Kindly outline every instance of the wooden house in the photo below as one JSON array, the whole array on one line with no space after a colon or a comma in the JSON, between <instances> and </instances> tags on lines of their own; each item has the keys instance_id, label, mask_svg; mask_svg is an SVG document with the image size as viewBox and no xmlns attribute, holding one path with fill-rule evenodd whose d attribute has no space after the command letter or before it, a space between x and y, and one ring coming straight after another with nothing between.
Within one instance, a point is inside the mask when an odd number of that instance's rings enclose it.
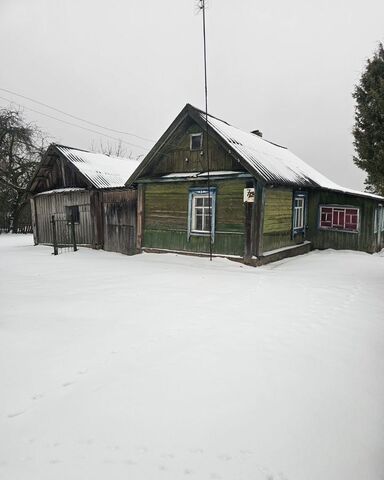
<instances>
[{"instance_id":1,"label":"wooden house","mask_svg":"<svg viewBox=\"0 0 384 480\"><path fill-rule=\"evenodd\" d=\"M125 188L125 182L139 164L135 160L111 157L106 155L54 144L50 144L29 186L31 198L32 221L35 244L52 244L53 240L52 218L55 219L58 243L63 246L71 242L69 227L69 221L73 220L77 244L81 245L129 254L135 253L136 221L136 189Z\"/></svg>"},{"instance_id":2,"label":"wooden house","mask_svg":"<svg viewBox=\"0 0 384 480\"><path fill-rule=\"evenodd\" d=\"M384 247L384 231L383 198L378 196L341 187L324 176L293 154L286 148L264 139L259 132L244 132L209 114L206 124L205 113L188 104L179 114L125 184L138 187L137 250L144 251L180 252L204 255L212 250L213 254L236 258L255 265L306 252L313 248L349 249L374 252Z\"/></svg>"}]
</instances>

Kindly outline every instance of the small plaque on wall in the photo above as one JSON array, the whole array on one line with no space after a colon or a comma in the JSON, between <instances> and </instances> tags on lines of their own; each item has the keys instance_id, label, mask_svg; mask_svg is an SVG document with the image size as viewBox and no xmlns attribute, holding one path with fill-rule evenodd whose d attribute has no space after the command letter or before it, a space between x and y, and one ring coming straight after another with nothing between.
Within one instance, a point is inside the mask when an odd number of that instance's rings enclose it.
<instances>
[{"instance_id":1,"label":"small plaque on wall","mask_svg":"<svg viewBox=\"0 0 384 480\"><path fill-rule=\"evenodd\" d=\"M243 194L243 199L244 203L254 203L255 195L255 189L253 188L245 188Z\"/></svg>"}]
</instances>

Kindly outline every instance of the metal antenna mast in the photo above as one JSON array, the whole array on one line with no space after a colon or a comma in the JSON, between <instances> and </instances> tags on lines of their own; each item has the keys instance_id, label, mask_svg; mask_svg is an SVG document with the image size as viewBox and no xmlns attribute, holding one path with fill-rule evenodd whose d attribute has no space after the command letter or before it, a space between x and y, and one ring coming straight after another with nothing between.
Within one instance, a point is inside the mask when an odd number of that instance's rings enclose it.
<instances>
[{"instance_id":1,"label":"metal antenna mast","mask_svg":"<svg viewBox=\"0 0 384 480\"><path fill-rule=\"evenodd\" d=\"M205 128L206 132L205 139L205 154L207 169L207 185L208 191L209 213L210 224L209 247L209 253L210 261L212 261L212 230L214 227L212 224L212 217L213 219L212 210L213 207L212 202L210 184L210 172L209 149L208 120L208 91L207 68L207 59L206 36L206 0L199 0L198 7L202 12L203 26L203 36L204 58L204 81L205 103Z\"/></svg>"}]
</instances>

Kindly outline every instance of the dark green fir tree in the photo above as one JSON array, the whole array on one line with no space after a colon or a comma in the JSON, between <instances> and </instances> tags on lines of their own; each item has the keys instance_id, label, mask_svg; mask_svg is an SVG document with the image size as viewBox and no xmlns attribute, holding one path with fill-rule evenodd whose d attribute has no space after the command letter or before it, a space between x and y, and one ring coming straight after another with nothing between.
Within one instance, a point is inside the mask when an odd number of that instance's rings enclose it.
<instances>
[{"instance_id":1,"label":"dark green fir tree","mask_svg":"<svg viewBox=\"0 0 384 480\"><path fill-rule=\"evenodd\" d=\"M354 161L356 165L367 173L367 177L365 181L367 191L384 195L384 49L381 42L372 58L368 60L364 71L358 84L355 88L353 95L356 102L355 113L355 123L353 131L356 156L354 156Z\"/></svg>"}]
</instances>

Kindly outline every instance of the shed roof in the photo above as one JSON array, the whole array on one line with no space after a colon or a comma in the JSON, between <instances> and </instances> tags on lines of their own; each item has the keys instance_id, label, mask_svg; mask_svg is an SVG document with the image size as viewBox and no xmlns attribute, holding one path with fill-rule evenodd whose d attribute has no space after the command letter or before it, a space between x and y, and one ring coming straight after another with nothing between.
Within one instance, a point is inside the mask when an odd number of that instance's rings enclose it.
<instances>
[{"instance_id":1,"label":"shed roof","mask_svg":"<svg viewBox=\"0 0 384 480\"><path fill-rule=\"evenodd\" d=\"M83 174L92 185L97 188L114 188L123 187L130 176L138 166L139 162L131 159L114 157L99 153L92 152L55 144L56 149Z\"/></svg>"}]
</instances>

